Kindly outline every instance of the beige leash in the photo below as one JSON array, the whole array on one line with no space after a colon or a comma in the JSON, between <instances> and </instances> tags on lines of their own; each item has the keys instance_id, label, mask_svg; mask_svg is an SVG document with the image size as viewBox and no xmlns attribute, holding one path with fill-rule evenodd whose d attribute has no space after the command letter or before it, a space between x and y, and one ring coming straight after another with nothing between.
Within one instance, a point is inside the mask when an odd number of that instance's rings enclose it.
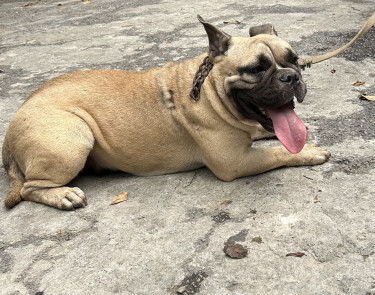
<instances>
[{"instance_id":1,"label":"beige leash","mask_svg":"<svg viewBox=\"0 0 375 295\"><path fill-rule=\"evenodd\" d=\"M375 12L368 20L354 38L349 42L347 44L336 50L325 54L324 55L300 57L298 60L299 65L303 68L308 67L309 67L313 64L318 63L325 60L330 58L342 52L346 49L354 42L371 28L375 23Z\"/></svg>"}]
</instances>

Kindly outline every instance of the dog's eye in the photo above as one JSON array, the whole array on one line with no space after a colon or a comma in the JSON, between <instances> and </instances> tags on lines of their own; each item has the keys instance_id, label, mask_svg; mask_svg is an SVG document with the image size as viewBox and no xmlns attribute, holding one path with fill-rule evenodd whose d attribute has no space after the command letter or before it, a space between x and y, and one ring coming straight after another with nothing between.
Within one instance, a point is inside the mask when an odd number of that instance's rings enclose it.
<instances>
[{"instance_id":1,"label":"dog's eye","mask_svg":"<svg viewBox=\"0 0 375 295\"><path fill-rule=\"evenodd\" d=\"M293 59L291 61L292 64L298 67L299 66L298 61L298 57L293 57Z\"/></svg>"},{"instance_id":2,"label":"dog's eye","mask_svg":"<svg viewBox=\"0 0 375 295\"><path fill-rule=\"evenodd\" d=\"M248 74L258 74L263 72L267 70L262 66L260 65L252 67L240 67L238 68L238 72L241 74L245 73Z\"/></svg>"},{"instance_id":3,"label":"dog's eye","mask_svg":"<svg viewBox=\"0 0 375 295\"><path fill-rule=\"evenodd\" d=\"M257 66L250 69L250 71L251 73L256 74L262 72L266 71L264 70L266 69L262 66Z\"/></svg>"}]
</instances>

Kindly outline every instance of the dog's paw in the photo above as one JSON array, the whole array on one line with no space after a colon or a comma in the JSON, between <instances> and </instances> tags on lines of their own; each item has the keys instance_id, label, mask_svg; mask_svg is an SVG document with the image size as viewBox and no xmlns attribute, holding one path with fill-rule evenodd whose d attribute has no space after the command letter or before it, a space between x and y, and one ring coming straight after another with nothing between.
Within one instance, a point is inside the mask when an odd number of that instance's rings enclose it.
<instances>
[{"instance_id":1,"label":"dog's paw","mask_svg":"<svg viewBox=\"0 0 375 295\"><path fill-rule=\"evenodd\" d=\"M21 189L21 195L22 199L28 201L32 201L45 204L51 206L64 210L74 210L75 208L86 207L87 203L85 196L82 190L76 187L58 187L48 188L44 187L40 188L33 187L29 187Z\"/></svg>"},{"instance_id":2,"label":"dog's paw","mask_svg":"<svg viewBox=\"0 0 375 295\"><path fill-rule=\"evenodd\" d=\"M291 163L288 163L288 166L309 165L317 165L325 163L330 157L331 153L324 148L314 145L310 144L306 144L302 150L302 151L292 157Z\"/></svg>"},{"instance_id":3,"label":"dog's paw","mask_svg":"<svg viewBox=\"0 0 375 295\"><path fill-rule=\"evenodd\" d=\"M76 208L84 207L87 205L87 201L85 196L82 190L77 187L62 187L60 188L56 188L54 194L55 192L55 204L57 208L64 210L73 210Z\"/></svg>"}]
</instances>

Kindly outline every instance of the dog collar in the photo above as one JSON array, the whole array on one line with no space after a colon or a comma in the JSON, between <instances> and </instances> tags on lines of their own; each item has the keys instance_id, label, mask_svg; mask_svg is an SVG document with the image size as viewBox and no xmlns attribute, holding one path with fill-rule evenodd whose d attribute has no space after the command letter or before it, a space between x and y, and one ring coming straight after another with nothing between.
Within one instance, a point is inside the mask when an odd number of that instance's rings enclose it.
<instances>
[{"instance_id":1,"label":"dog collar","mask_svg":"<svg viewBox=\"0 0 375 295\"><path fill-rule=\"evenodd\" d=\"M193 86L191 91L190 93L190 97L196 101L200 100L199 99L201 88L206 78L210 72L213 67L213 63L210 60L209 56L206 56L203 61L195 75L193 82Z\"/></svg>"}]
</instances>

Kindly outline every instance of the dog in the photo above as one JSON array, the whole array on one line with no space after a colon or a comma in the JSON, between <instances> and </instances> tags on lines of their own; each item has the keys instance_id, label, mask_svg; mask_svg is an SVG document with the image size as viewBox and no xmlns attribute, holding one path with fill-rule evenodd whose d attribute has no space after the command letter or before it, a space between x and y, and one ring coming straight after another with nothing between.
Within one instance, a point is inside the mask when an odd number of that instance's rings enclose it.
<instances>
[{"instance_id":1,"label":"dog","mask_svg":"<svg viewBox=\"0 0 375 295\"><path fill-rule=\"evenodd\" d=\"M258 174L283 166L313 165L322 164L329 159L330 153L323 148L306 143L306 128L294 111L294 103L303 101L307 90L298 63L298 56L288 43L277 36L275 29L269 24L250 28L250 37L233 37L198 16L208 36L209 51L196 58L177 63L170 62L162 67L137 72L117 70L95 70L79 71L54 78L32 93L12 119L5 137L2 152L4 166L9 178L10 189L4 203L9 209L23 200L38 202L67 211L88 205L85 196L80 188L65 186L85 168L118 170L137 175L158 175L193 170L206 165L220 180L231 181L237 178ZM283 145L267 148L252 148L252 141L276 136Z\"/></svg>"}]
</instances>

